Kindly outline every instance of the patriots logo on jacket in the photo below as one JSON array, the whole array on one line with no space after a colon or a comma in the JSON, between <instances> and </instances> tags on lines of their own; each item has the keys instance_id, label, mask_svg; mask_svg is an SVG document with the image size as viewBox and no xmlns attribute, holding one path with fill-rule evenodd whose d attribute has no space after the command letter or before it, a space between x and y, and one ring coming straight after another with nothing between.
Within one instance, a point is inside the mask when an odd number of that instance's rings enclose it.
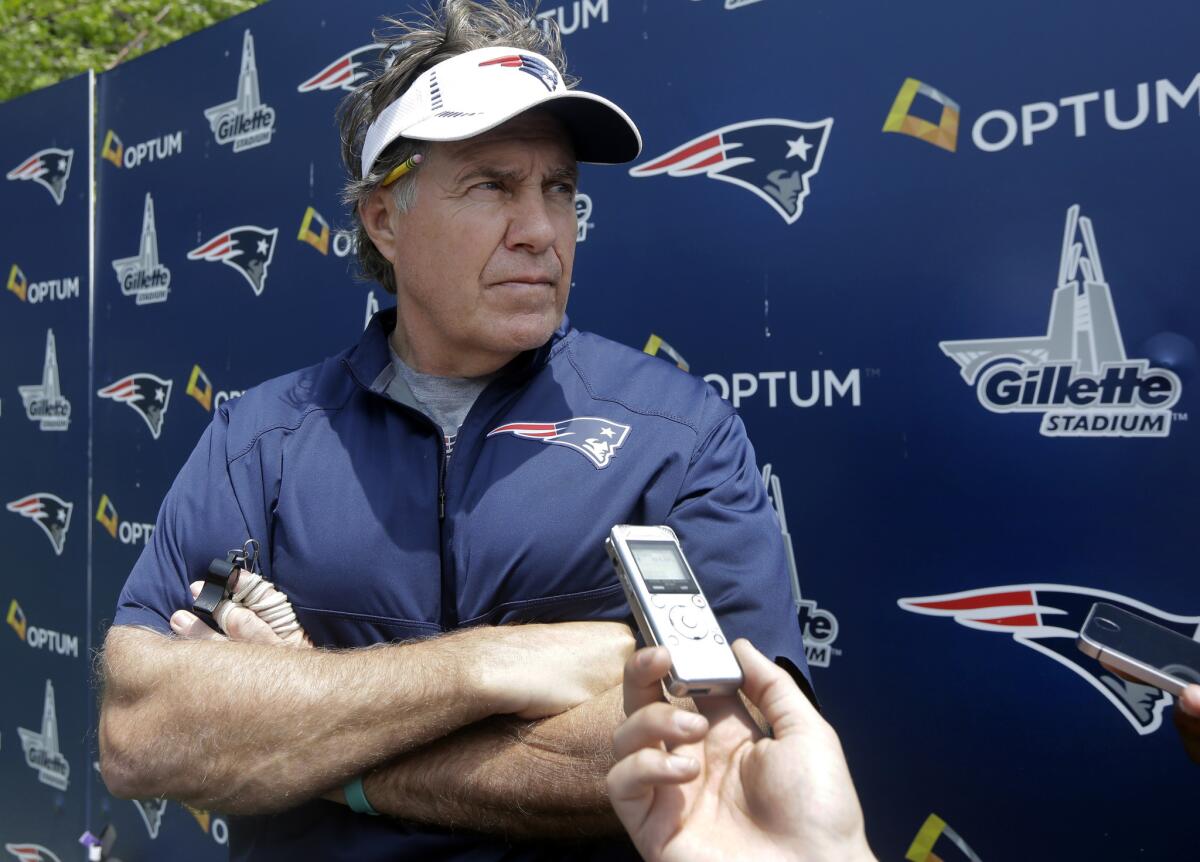
<instances>
[{"instance_id":1,"label":"patriots logo on jacket","mask_svg":"<svg viewBox=\"0 0 1200 862\"><path fill-rule=\"evenodd\" d=\"M760 119L729 125L700 136L651 161L630 169L631 177L647 177L665 173L673 177L706 176L713 179L735 184L753 193L768 204L790 225L802 216L804 200L810 191L809 179L818 173L833 122L833 117L813 123L782 119Z\"/></svg>"},{"instance_id":2,"label":"patriots logo on jacket","mask_svg":"<svg viewBox=\"0 0 1200 862\"><path fill-rule=\"evenodd\" d=\"M146 423L154 439L159 438L169 402L173 382L148 373L136 373L123 378L99 390L96 394L102 398L107 398L125 404L136 411Z\"/></svg>"},{"instance_id":3,"label":"patriots logo on jacket","mask_svg":"<svg viewBox=\"0 0 1200 862\"><path fill-rule=\"evenodd\" d=\"M20 862L60 862L59 858L51 851L41 845L27 844L7 843L4 848Z\"/></svg>"},{"instance_id":4,"label":"patriots logo on jacket","mask_svg":"<svg viewBox=\"0 0 1200 862\"><path fill-rule=\"evenodd\" d=\"M569 447L581 453L599 470L607 467L619 448L623 445L630 431L630 426L597 417L579 417L552 423L519 422L502 425L488 433L488 437L500 434L512 434L518 437Z\"/></svg>"},{"instance_id":5,"label":"patriots logo on jacket","mask_svg":"<svg viewBox=\"0 0 1200 862\"><path fill-rule=\"evenodd\" d=\"M950 617L962 625L978 630L1010 634L1014 640L1045 655L1076 673L1107 698L1141 735L1152 733L1160 727L1163 710L1174 700L1170 695L1156 688L1124 680L1109 672L1097 661L1079 651L1075 641L1094 602L1104 601L1153 620L1159 624L1193 639L1200 640L1200 616L1183 616L1169 613L1129 597L1103 590L1056 584L1024 584L977 589L948 594L898 599L899 607L915 613Z\"/></svg>"},{"instance_id":6,"label":"patriots logo on jacket","mask_svg":"<svg viewBox=\"0 0 1200 862\"><path fill-rule=\"evenodd\" d=\"M268 267L272 260L278 229L267 229L249 225L229 229L189 252L187 256L189 260L219 261L237 270L248 282L258 297L263 292Z\"/></svg>"},{"instance_id":7,"label":"patriots logo on jacket","mask_svg":"<svg viewBox=\"0 0 1200 862\"><path fill-rule=\"evenodd\" d=\"M6 504L7 510L33 520L43 531L49 539L57 555L61 555L69 526L73 504L65 501L56 495L45 492L39 492Z\"/></svg>"},{"instance_id":8,"label":"patriots logo on jacket","mask_svg":"<svg viewBox=\"0 0 1200 862\"><path fill-rule=\"evenodd\" d=\"M499 66L518 69L538 79L549 91L553 92L558 83L558 72L551 66L538 57L522 54L515 54L480 62L479 67L494 66Z\"/></svg>"},{"instance_id":9,"label":"patriots logo on jacket","mask_svg":"<svg viewBox=\"0 0 1200 862\"><path fill-rule=\"evenodd\" d=\"M46 188L54 199L57 205L62 205L73 157L73 150L65 150L57 148L48 148L39 151L31 156L22 164L8 172L6 176L7 180L32 180Z\"/></svg>"},{"instance_id":10,"label":"patriots logo on jacket","mask_svg":"<svg viewBox=\"0 0 1200 862\"><path fill-rule=\"evenodd\" d=\"M381 52L386 46L377 42L353 50L336 59L297 87L298 92L327 91L338 89L352 92L358 84L373 73L365 65L379 58Z\"/></svg>"}]
</instances>

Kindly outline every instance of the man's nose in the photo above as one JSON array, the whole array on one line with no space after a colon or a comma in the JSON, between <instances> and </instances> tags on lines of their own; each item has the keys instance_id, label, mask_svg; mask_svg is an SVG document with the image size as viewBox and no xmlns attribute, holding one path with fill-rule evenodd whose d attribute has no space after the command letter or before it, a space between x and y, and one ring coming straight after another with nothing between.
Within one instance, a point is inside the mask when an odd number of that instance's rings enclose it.
<instances>
[{"instance_id":1,"label":"man's nose","mask_svg":"<svg viewBox=\"0 0 1200 862\"><path fill-rule=\"evenodd\" d=\"M513 200L506 240L506 245L512 249L523 249L536 253L540 253L553 246L557 236L557 230L544 195L539 190L535 193L527 193L519 195Z\"/></svg>"}]
</instances>

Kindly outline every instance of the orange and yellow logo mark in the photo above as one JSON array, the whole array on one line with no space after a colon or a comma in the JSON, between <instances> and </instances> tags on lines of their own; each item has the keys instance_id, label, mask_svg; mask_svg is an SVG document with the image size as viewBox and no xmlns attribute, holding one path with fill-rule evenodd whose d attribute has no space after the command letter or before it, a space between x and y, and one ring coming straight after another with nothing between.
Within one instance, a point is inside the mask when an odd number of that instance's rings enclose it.
<instances>
[{"instance_id":1,"label":"orange and yellow logo mark","mask_svg":"<svg viewBox=\"0 0 1200 862\"><path fill-rule=\"evenodd\" d=\"M213 392L212 384L198 364L193 367L185 392L192 397L207 411L211 412L212 408Z\"/></svg>"},{"instance_id":2,"label":"orange and yellow logo mark","mask_svg":"<svg viewBox=\"0 0 1200 862\"><path fill-rule=\"evenodd\" d=\"M113 130L108 130L102 146L101 157L109 161L117 167L122 167L123 157L123 143Z\"/></svg>"},{"instance_id":3,"label":"orange and yellow logo mark","mask_svg":"<svg viewBox=\"0 0 1200 862\"><path fill-rule=\"evenodd\" d=\"M27 293L27 281L26 277L17 264L13 264L11 268L7 284L7 289L12 292L22 301L26 301Z\"/></svg>"},{"instance_id":4,"label":"orange and yellow logo mark","mask_svg":"<svg viewBox=\"0 0 1200 862\"><path fill-rule=\"evenodd\" d=\"M914 78L907 78L900 89L883 126L883 131L909 135L951 152L955 152L960 119L960 105L936 89ZM910 114L911 107L919 94L942 106L940 122L936 124Z\"/></svg>"},{"instance_id":5,"label":"orange and yellow logo mark","mask_svg":"<svg viewBox=\"0 0 1200 862\"><path fill-rule=\"evenodd\" d=\"M668 343L658 336L652 333L643 349L644 353L654 356L661 352L665 354L672 359L679 368L684 371L689 371L690 367L685 358Z\"/></svg>"},{"instance_id":6,"label":"orange and yellow logo mark","mask_svg":"<svg viewBox=\"0 0 1200 862\"><path fill-rule=\"evenodd\" d=\"M96 519L109 533L113 538L117 538L119 520L115 508L107 494L102 494L96 514Z\"/></svg>"},{"instance_id":7,"label":"orange and yellow logo mark","mask_svg":"<svg viewBox=\"0 0 1200 862\"><path fill-rule=\"evenodd\" d=\"M310 205L306 210L297 239L307 243L324 255L328 255L330 239L329 225L324 218ZM317 223L319 231L313 229L313 222Z\"/></svg>"},{"instance_id":8,"label":"orange and yellow logo mark","mask_svg":"<svg viewBox=\"0 0 1200 862\"><path fill-rule=\"evenodd\" d=\"M11 602L6 618L7 622L24 642L27 628L27 622L24 614L17 601L14 598Z\"/></svg>"},{"instance_id":9,"label":"orange and yellow logo mark","mask_svg":"<svg viewBox=\"0 0 1200 862\"><path fill-rule=\"evenodd\" d=\"M211 814L206 810L198 809L184 803L181 804L192 814L205 833L208 833L211 825Z\"/></svg>"}]
</instances>

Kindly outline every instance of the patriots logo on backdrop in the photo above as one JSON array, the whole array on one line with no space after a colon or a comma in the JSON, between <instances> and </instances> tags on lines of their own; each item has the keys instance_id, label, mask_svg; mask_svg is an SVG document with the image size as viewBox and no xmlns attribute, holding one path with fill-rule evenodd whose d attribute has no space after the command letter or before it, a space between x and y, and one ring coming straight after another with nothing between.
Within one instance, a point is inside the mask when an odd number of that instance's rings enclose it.
<instances>
[{"instance_id":1,"label":"patriots logo on backdrop","mask_svg":"<svg viewBox=\"0 0 1200 862\"><path fill-rule=\"evenodd\" d=\"M167 806L167 799L160 799L141 800L137 799L133 801L148 831L150 839L156 839L159 833L164 813Z\"/></svg>"},{"instance_id":2,"label":"patriots logo on backdrop","mask_svg":"<svg viewBox=\"0 0 1200 862\"><path fill-rule=\"evenodd\" d=\"M1151 619L1161 625L1193 639L1200 640L1200 616L1183 616L1166 612L1129 597L1103 590L1056 584L1023 584L977 589L948 594L898 599L899 607L914 613L950 617L960 624L978 630L1010 634L1014 640L1045 655L1076 673L1107 698L1142 736L1159 729L1163 710L1174 700L1170 695L1156 688L1125 680L1109 672L1096 660L1079 651L1075 641L1094 602L1104 601Z\"/></svg>"},{"instance_id":3,"label":"patriots logo on backdrop","mask_svg":"<svg viewBox=\"0 0 1200 862\"><path fill-rule=\"evenodd\" d=\"M523 54L516 54L485 61L479 64L480 67L493 66L499 66L518 69L538 79L549 91L553 92L558 84L559 78L557 70L540 58Z\"/></svg>"},{"instance_id":4,"label":"patriots logo on backdrop","mask_svg":"<svg viewBox=\"0 0 1200 862\"><path fill-rule=\"evenodd\" d=\"M61 555L69 526L73 504L65 501L56 495L44 492L39 492L6 504L7 510L33 520L47 535L57 555Z\"/></svg>"},{"instance_id":5,"label":"patriots logo on backdrop","mask_svg":"<svg viewBox=\"0 0 1200 862\"><path fill-rule=\"evenodd\" d=\"M537 440L545 443L570 447L584 455L598 470L607 467L619 448L623 445L630 431L630 426L597 417L579 417L552 423L515 422L499 426L488 433L488 437L500 434L509 434L526 439Z\"/></svg>"},{"instance_id":6,"label":"patriots logo on backdrop","mask_svg":"<svg viewBox=\"0 0 1200 862\"><path fill-rule=\"evenodd\" d=\"M297 91L303 93L314 91L328 91L338 89L352 92L357 85L373 74L366 64L379 59L380 52L387 46L377 43L372 43L350 51L332 62L297 87Z\"/></svg>"},{"instance_id":7,"label":"patriots logo on backdrop","mask_svg":"<svg viewBox=\"0 0 1200 862\"><path fill-rule=\"evenodd\" d=\"M60 862L59 858L51 851L41 845L27 844L7 843L4 848L20 862Z\"/></svg>"},{"instance_id":8,"label":"patriots logo on backdrop","mask_svg":"<svg viewBox=\"0 0 1200 862\"><path fill-rule=\"evenodd\" d=\"M152 374L143 372L129 375L99 390L96 394L102 398L107 398L125 404L136 411L146 423L154 439L159 438L169 402L173 382L158 377Z\"/></svg>"},{"instance_id":9,"label":"patriots logo on backdrop","mask_svg":"<svg viewBox=\"0 0 1200 862\"><path fill-rule=\"evenodd\" d=\"M703 176L737 185L753 193L768 204L789 224L793 224L802 216L804 200L810 192L809 179L818 173L833 122L833 117L812 123L783 119L760 119L729 125L700 136L648 162L630 169L630 176L641 178L665 173L673 177Z\"/></svg>"},{"instance_id":10,"label":"patriots logo on backdrop","mask_svg":"<svg viewBox=\"0 0 1200 862\"><path fill-rule=\"evenodd\" d=\"M278 229L265 229L250 224L229 229L189 252L187 256L189 260L219 261L237 270L249 283L257 296L262 294L267 276L267 268L272 260Z\"/></svg>"},{"instance_id":11,"label":"patriots logo on backdrop","mask_svg":"<svg viewBox=\"0 0 1200 862\"><path fill-rule=\"evenodd\" d=\"M48 148L39 151L31 156L22 164L8 172L6 176L7 180L31 180L37 182L49 191L58 206L62 204L73 158L73 150L65 150L57 148Z\"/></svg>"}]
</instances>

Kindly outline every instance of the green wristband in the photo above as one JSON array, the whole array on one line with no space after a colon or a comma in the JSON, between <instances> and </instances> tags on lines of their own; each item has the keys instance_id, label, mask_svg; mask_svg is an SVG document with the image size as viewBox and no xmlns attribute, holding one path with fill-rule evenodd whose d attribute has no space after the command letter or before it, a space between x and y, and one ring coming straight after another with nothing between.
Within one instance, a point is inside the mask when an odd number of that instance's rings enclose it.
<instances>
[{"instance_id":1,"label":"green wristband","mask_svg":"<svg viewBox=\"0 0 1200 862\"><path fill-rule=\"evenodd\" d=\"M375 816L379 816L379 812L371 805L365 793L362 776L358 776L344 786L343 790L347 804L351 810L357 813Z\"/></svg>"}]
</instances>

